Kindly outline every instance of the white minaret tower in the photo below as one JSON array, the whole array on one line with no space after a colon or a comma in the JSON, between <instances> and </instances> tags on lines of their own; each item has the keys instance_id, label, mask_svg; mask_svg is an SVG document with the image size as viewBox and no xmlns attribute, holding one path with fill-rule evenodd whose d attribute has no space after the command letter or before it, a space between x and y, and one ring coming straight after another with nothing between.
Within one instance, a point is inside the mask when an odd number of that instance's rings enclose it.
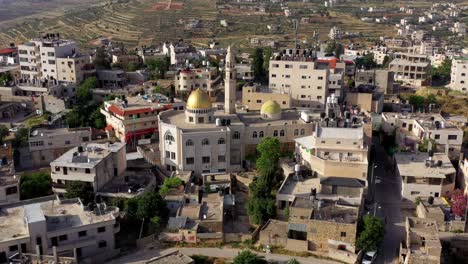
<instances>
[{"instance_id":1,"label":"white minaret tower","mask_svg":"<svg viewBox=\"0 0 468 264\"><path fill-rule=\"evenodd\" d=\"M235 114L236 92L236 82L235 59L230 45L227 50L227 53L225 67L225 107L225 114Z\"/></svg>"}]
</instances>

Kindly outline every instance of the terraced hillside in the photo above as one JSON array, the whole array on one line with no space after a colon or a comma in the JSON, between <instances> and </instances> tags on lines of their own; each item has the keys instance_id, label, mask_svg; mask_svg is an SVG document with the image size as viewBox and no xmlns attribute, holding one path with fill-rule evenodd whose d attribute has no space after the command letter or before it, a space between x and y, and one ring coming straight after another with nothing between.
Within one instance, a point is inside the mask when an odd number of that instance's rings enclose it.
<instances>
[{"instance_id":1,"label":"terraced hillside","mask_svg":"<svg viewBox=\"0 0 468 264\"><path fill-rule=\"evenodd\" d=\"M279 41L290 42L294 35L292 28L292 19L285 17L279 6L272 6L268 3L268 11L263 14L243 12L228 12L217 9L217 4L222 3L237 2L233 0L103 0L93 2L100 4L83 8L74 8L59 16L46 18L32 18L26 21L17 23L0 31L0 45L6 45L11 42L21 42L29 38L38 36L43 32L57 32L66 37L79 41L83 47L93 46L99 38L103 37L123 42L129 47L145 45L184 38L200 44L206 44L208 40L216 39L222 42L235 43L242 47L247 47L250 38L257 36L265 36ZM313 33L319 33L320 39L325 40L331 26L337 25L346 31L361 32L363 36L371 41L381 35L392 36L395 32L392 24L385 24L377 25L363 22L353 15L353 11L359 8L363 3L358 0L349 0L346 5L328 11L326 16L318 12L323 9L323 1L312 0L308 2L297 1L289 3L289 7L293 10L297 18L309 17L309 22L300 24L298 32L300 40L310 40ZM280 30L272 33L267 29L267 25L280 25ZM392 1L392 5L408 5L408 2ZM229 23L229 27L224 27L219 23L223 18ZM431 2L417 2L418 5L430 6Z\"/></svg>"}]
</instances>

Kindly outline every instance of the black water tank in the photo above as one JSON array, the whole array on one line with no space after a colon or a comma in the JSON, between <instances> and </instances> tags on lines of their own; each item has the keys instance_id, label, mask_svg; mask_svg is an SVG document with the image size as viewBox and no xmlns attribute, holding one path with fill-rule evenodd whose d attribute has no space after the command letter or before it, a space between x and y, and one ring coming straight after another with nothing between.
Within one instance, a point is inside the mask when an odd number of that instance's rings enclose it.
<instances>
[{"instance_id":1,"label":"black water tank","mask_svg":"<svg viewBox=\"0 0 468 264\"><path fill-rule=\"evenodd\" d=\"M430 196L428 199L428 203L431 205L433 205L434 201L434 197Z\"/></svg>"}]
</instances>

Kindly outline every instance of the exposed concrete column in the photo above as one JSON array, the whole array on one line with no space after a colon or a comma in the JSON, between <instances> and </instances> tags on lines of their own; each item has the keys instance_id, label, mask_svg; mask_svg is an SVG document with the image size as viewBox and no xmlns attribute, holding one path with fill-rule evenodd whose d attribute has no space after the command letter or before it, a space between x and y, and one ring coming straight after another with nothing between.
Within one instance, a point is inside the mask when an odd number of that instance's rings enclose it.
<instances>
[{"instance_id":1,"label":"exposed concrete column","mask_svg":"<svg viewBox=\"0 0 468 264\"><path fill-rule=\"evenodd\" d=\"M53 248L53 257L55 262L58 263L58 257L57 250L56 246L53 246L52 250Z\"/></svg>"}]
</instances>

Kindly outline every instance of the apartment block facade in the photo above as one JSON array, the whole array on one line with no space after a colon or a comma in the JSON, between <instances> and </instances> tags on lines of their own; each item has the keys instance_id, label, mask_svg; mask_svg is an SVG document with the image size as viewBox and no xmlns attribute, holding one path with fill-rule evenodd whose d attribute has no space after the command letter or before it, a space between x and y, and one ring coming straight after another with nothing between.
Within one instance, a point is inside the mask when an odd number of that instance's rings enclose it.
<instances>
[{"instance_id":1,"label":"apartment block facade","mask_svg":"<svg viewBox=\"0 0 468 264\"><path fill-rule=\"evenodd\" d=\"M92 143L71 149L55 160L50 163L51 169L51 174L53 185L53 191L56 193L62 193L66 192L65 188L67 183L75 181L84 182L93 187L94 192L98 192L105 184L112 180L112 178L122 176L127 167L125 143L116 142L112 144L108 143L102 144Z\"/></svg>"},{"instance_id":2,"label":"apartment block facade","mask_svg":"<svg viewBox=\"0 0 468 264\"><path fill-rule=\"evenodd\" d=\"M301 107L319 108L323 108L328 94L329 80L330 71L327 69L319 69L313 60L301 57L289 57L285 56L270 60L269 69L269 87L272 92L277 93L287 93L291 95L293 105Z\"/></svg>"},{"instance_id":3,"label":"apartment block facade","mask_svg":"<svg viewBox=\"0 0 468 264\"><path fill-rule=\"evenodd\" d=\"M115 233L119 232L120 227L116 221L119 213L119 208L108 206L104 204L96 204L92 207L83 205L80 199L62 200L56 199L44 199L40 202L29 200L0 206L0 222L2 226L0 233L0 262L6 263L8 258L18 253L35 253L39 252L44 255L56 255L74 257L86 263L102 263L106 260L118 254L119 250L115 248Z\"/></svg>"},{"instance_id":4,"label":"apartment block facade","mask_svg":"<svg viewBox=\"0 0 468 264\"><path fill-rule=\"evenodd\" d=\"M468 58L464 58L460 57L461 58L456 58L452 60L451 77L450 88L454 90L464 92L468 92Z\"/></svg>"}]
</instances>

